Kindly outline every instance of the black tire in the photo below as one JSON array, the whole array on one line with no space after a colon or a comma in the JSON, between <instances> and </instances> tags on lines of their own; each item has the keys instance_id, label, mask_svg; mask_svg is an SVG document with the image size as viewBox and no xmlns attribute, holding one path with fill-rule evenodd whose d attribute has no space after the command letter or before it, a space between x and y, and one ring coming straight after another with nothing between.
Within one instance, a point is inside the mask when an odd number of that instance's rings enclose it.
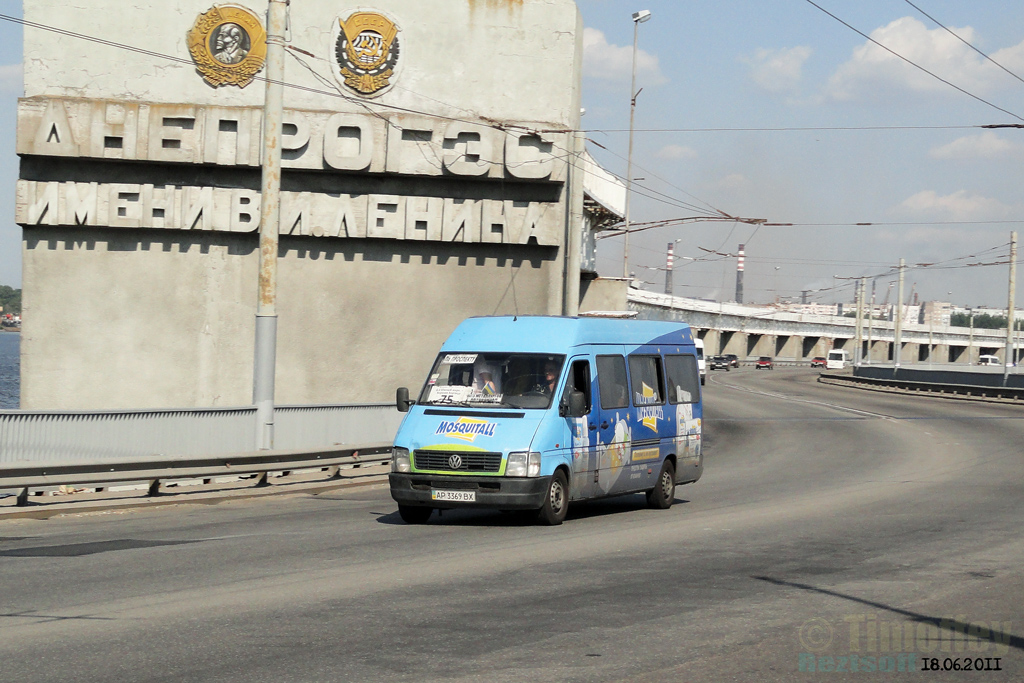
<instances>
[{"instance_id":1,"label":"black tire","mask_svg":"<svg viewBox=\"0 0 1024 683\"><path fill-rule=\"evenodd\" d=\"M552 526L560 525L566 517L569 501L569 495L566 477L561 470L556 470L550 481L544 503L537 513L537 521L542 524Z\"/></svg>"},{"instance_id":2,"label":"black tire","mask_svg":"<svg viewBox=\"0 0 1024 683\"><path fill-rule=\"evenodd\" d=\"M675 469L671 461L665 460L659 474L655 487L646 493L648 506L655 509L666 509L670 508L674 501L675 481Z\"/></svg>"},{"instance_id":3,"label":"black tire","mask_svg":"<svg viewBox=\"0 0 1024 683\"><path fill-rule=\"evenodd\" d=\"M428 520L433 512L433 508L428 507L399 505L398 509L401 519L408 524L425 524Z\"/></svg>"}]
</instances>

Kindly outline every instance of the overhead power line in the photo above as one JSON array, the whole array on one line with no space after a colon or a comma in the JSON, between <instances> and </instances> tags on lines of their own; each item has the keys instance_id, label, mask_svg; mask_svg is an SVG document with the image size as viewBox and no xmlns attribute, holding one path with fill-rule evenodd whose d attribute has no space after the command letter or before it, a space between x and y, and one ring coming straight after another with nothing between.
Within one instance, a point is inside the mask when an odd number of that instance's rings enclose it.
<instances>
[{"instance_id":1,"label":"overhead power line","mask_svg":"<svg viewBox=\"0 0 1024 683\"><path fill-rule=\"evenodd\" d=\"M974 124L972 125L892 125L860 126L795 126L773 127L716 127L694 128L657 128L635 129L634 132L643 133L689 133L712 132L797 132L862 131L910 130L950 130L984 128L1001 127L1019 127L1023 124L990 124L986 125ZM584 129L583 133L626 133L629 129L606 128Z\"/></svg>"},{"instance_id":2,"label":"overhead power line","mask_svg":"<svg viewBox=\"0 0 1024 683\"><path fill-rule=\"evenodd\" d=\"M1024 83L1024 79L995 60L968 41L956 33L909 0L905 0L905 2L937 25L969 47L990 62L1020 82Z\"/></svg>"},{"instance_id":3,"label":"overhead power line","mask_svg":"<svg viewBox=\"0 0 1024 683\"><path fill-rule=\"evenodd\" d=\"M804 0L808 3L866 39L870 42L917 69L925 73L939 81L972 98L1023 122L1024 118L979 96L974 94L942 77L886 46L822 7L812 0Z\"/></svg>"}]
</instances>

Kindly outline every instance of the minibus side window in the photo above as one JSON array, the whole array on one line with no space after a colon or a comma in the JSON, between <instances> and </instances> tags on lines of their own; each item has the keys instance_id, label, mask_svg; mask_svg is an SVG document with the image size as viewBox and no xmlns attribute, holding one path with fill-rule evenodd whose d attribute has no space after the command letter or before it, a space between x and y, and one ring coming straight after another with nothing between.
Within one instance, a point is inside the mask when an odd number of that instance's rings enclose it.
<instances>
[{"instance_id":1,"label":"minibus side window","mask_svg":"<svg viewBox=\"0 0 1024 683\"><path fill-rule=\"evenodd\" d=\"M563 402L567 404L570 392L575 390L581 392L585 398L585 408L584 415L591 413L591 395L590 368L588 360L577 360L572 363L563 394Z\"/></svg>"},{"instance_id":2,"label":"minibus side window","mask_svg":"<svg viewBox=\"0 0 1024 683\"><path fill-rule=\"evenodd\" d=\"M623 408L629 406L625 359L619 355L599 355L596 359L601 406L603 410Z\"/></svg>"},{"instance_id":3,"label":"minibus side window","mask_svg":"<svg viewBox=\"0 0 1024 683\"><path fill-rule=\"evenodd\" d=\"M669 387L668 396L671 404L688 403L697 403L700 397L699 382L699 372L696 358L691 355L665 355L665 362Z\"/></svg>"},{"instance_id":4,"label":"minibus side window","mask_svg":"<svg viewBox=\"0 0 1024 683\"><path fill-rule=\"evenodd\" d=\"M658 405L664 404L664 388L663 374L660 357L649 355L629 355L629 367L633 393L632 397L634 406Z\"/></svg>"}]
</instances>

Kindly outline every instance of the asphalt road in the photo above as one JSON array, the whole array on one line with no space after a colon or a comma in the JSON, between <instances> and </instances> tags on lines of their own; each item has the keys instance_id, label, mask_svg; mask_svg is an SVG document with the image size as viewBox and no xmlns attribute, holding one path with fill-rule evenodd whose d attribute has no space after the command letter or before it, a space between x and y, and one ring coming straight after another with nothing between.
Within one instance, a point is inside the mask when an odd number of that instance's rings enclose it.
<instances>
[{"instance_id":1,"label":"asphalt road","mask_svg":"<svg viewBox=\"0 0 1024 683\"><path fill-rule=\"evenodd\" d=\"M1024 411L1017 407L885 394L817 384L808 369L743 370L713 373L705 389L705 475L700 482L680 489L670 511L647 510L640 495L571 508L566 525L554 528L535 527L513 517L482 511L449 512L425 526L402 525L385 487L345 492L0 523L0 670L5 680L75 681L785 681L853 676L855 680L1023 680L1024 669ZM864 669L925 665L933 656L940 663L1000 668L983 672L872 673ZM858 673L821 672L834 667Z\"/></svg>"}]
</instances>

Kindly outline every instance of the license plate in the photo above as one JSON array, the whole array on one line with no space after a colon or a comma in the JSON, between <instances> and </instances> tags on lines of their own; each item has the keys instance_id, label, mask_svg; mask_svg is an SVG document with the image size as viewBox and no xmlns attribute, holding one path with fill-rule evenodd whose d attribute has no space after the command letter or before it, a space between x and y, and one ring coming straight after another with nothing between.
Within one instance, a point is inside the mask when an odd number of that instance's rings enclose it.
<instances>
[{"instance_id":1,"label":"license plate","mask_svg":"<svg viewBox=\"0 0 1024 683\"><path fill-rule=\"evenodd\" d=\"M432 490L431 494L434 501L469 502L476 502L475 491Z\"/></svg>"}]
</instances>

